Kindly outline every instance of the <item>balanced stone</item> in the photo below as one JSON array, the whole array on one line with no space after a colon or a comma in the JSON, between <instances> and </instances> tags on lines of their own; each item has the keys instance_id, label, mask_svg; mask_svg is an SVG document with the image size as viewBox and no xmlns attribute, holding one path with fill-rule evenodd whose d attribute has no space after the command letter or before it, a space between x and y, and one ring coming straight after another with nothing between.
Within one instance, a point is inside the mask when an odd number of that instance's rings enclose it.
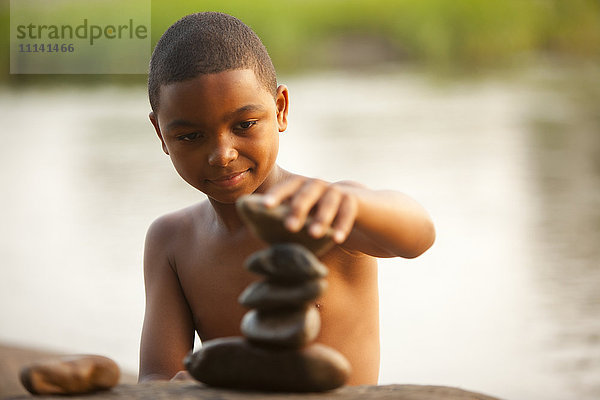
<instances>
[{"instance_id":1,"label":"balanced stone","mask_svg":"<svg viewBox=\"0 0 600 400\"><path fill-rule=\"evenodd\" d=\"M264 203L264 196L257 194L253 194L242 197L238 200L236 204L238 212L241 217L255 234L260 238L268 243L278 243L293 242L301 244L317 255L323 254L327 251L332 248L334 244L333 237L334 232L332 228L327 229L324 236L319 238L315 238L308 233L308 228L313 220L309 217L304 226L299 232L292 232L287 229L284 224L285 218L290 214L290 207L286 204L282 204L275 207L267 207Z\"/></svg>"},{"instance_id":2,"label":"balanced stone","mask_svg":"<svg viewBox=\"0 0 600 400\"><path fill-rule=\"evenodd\" d=\"M304 246L294 243L282 243L273 245L266 249L253 253L246 261L246 267L249 271L266 276L271 280L277 282L285 282L296 283L300 281L322 278L326 276L328 272L327 268L317 259L315 255L308 250Z\"/></svg>"},{"instance_id":3,"label":"balanced stone","mask_svg":"<svg viewBox=\"0 0 600 400\"><path fill-rule=\"evenodd\" d=\"M241 324L241 329L243 334L249 341L264 345L281 347L298 348L314 340L318 335L320 328L320 315L316 308L311 306L300 309L296 309L276 311L262 311L254 309L246 313L243 318Z\"/></svg>"},{"instance_id":4,"label":"balanced stone","mask_svg":"<svg viewBox=\"0 0 600 400\"><path fill-rule=\"evenodd\" d=\"M119 367L114 361L106 357L95 355L80 355L63 357L36 362L26 366L21 370L20 377L22 385L32 394L64 395L89 393L101 390L107 390L117 385L120 375Z\"/></svg>"},{"instance_id":5,"label":"balanced stone","mask_svg":"<svg viewBox=\"0 0 600 400\"><path fill-rule=\"evenodd\" d=\"M230 337L211 340L204 343L200 350L188 356L184 362L187 369L194 378L208 385L238 389L273 391L304 392L327 391L343 385L350 375L351 367L347 360L336 350L320 344L313 344L299 350L274 350L250 345L243 337Z\"/></svg>"},{"instance_id":6,"label":"balanced stone","mask_svg":"<svg viewBox=\"0 0 600 400\"><path fill-rule=\"evenodd\" d=\"M266 281L261 281L255 282L246 288L242 293L238 299L239 303L249 308L257 308L263 310L300 307L309 303L315 300L324 292L327 287L327 282L323 279L316 279L297 283L293 285L278 284L274 282Z\"/></svg>"}]
</instances>

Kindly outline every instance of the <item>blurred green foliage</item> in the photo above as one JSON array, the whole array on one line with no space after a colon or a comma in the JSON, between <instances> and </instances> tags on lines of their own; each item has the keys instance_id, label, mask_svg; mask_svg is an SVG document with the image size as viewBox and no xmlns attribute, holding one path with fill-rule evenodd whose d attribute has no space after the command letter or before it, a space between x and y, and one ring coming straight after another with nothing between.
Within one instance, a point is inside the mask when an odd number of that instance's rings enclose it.
<instances>
[{"instance_id":1,"label":"blurred green foliage","mask_svg":"<svg viewBox=\"0 0 600 400\"><path fill-rule=\"evenodd\" d=\"M596 0L360 0L200 0L166 1L152 0L152 44L154 45L164 30L183 15L200 11L222 11L239 17L257 32L267 47L279 72L294 72L320 68L346 68L375 66L383 62L409 62L428 68L444 68L467 71L476 69L483 70L510 65L518 61L547 57L579 61L600 62L600 1ZM9 76L9 0L0 0L0 21L5 32L0 38L0 47L4 61L0 66L3 81L18 79ZM140 77L124 76L119 79L126 81L140 81ZM97 76L86 76L85 81L108 78ZM47 80L55 80L58 76L46 76Z\"/></svg>"}]
</instances>

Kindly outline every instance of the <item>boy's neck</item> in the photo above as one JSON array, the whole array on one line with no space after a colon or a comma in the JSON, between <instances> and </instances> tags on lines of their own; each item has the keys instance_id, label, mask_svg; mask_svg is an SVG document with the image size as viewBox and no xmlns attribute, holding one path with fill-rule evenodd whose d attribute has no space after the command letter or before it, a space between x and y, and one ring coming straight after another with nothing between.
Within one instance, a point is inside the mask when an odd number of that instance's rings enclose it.
<instances>
[{"instance_id":1,"label":"boy's neck","mask_svg":"<svg viewBox=\"0 0 600 400\"><path fill-rule=\"evenodd\" d=\"M209 201L215 213L217 220L227 231L232 232L237 230L244 225L237 212L235 203L222 203L209 198ZM264 193L270 189L271 187L292 175L288 172L284 170L277 165L275 165L269 175L261 185L254 193Z\"/></svg>"}]
</instances>

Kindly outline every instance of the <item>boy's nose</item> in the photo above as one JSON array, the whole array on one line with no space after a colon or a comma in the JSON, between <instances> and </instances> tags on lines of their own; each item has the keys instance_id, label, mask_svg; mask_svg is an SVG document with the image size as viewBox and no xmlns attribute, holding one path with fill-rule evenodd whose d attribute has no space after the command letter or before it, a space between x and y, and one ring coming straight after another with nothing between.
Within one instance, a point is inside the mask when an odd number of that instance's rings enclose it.
<instances>
[{"instance_id":1,"label":"boy's nose","mask_svg":"<svg viewBox=\"0 0 600 400\"><path fill-rule=\"evenodd\" d=\"M208 161L210 166L225 166L237 158L238 154L230 140L220 140L215 146L209 155Z\"/></svg>"}]
</instances>

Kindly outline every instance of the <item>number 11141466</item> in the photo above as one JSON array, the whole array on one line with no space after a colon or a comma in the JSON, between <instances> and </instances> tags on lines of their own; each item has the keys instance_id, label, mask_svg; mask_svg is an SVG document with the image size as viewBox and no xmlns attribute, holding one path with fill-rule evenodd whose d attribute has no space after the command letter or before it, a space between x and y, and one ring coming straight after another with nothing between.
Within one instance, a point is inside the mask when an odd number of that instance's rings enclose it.
<instances>
[{"instance_id":1,"label":"number 11141466","mask_svg":"<svg viewBox=\"0 0 600 400\"><path fill-rule=\"evenodd\" d=\"M63 44L53 44L49 43L45 44L43 43L39 44L37 43L33 44L27 43L29 44L19 44L19 52L24 53L58 53L73 52L75 49L73 44L61 43Z\"/></svg>"}]
</instances>

